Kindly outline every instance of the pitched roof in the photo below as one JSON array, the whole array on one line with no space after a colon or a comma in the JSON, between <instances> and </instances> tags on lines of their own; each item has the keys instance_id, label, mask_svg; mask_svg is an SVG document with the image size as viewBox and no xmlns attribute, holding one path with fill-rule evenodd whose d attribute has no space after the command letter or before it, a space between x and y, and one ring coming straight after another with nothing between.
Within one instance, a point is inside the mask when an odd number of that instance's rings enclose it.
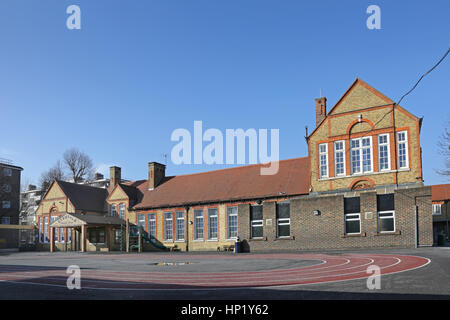
<instances>
[{"instance_id":1,"label":"pitched roof","mask_svg":"<svg viewBox=\"0 0 450 320\"><path fill-rule=\"evenodd\" d=\"M439 201L450 200L450 184L443 184L439 185L433 185L431 186L432 194L432 201Z\"/></svg>"},{"instance_id":2,"label":"pitched roof","mask_svg":"<svg viewBox=\"0 0 450 320\"><path fill-rule=\"evenodd\" d=\"M118 217L114 216L99 215L89 214L79 214L67 213L60 217L50 224L51 227L66 227L70 226L95 225L120 225L125 223L125 221Z\"/></svg>"},{"instance_id":3,"label":"pitched roof","mask_svg":"<svg viewBox=\"0 0 450 320\"><path fill-rule=\"evenodd\" d=\"M105 212L105 201L108 195L107 189L102 188L94 187L78 184L57 180L58 184L74 206L76 210L80 210L100 212Z\"/></svg>"},{"instance_id":4,"label":"pitched roof","mask_svg":"<svg viewBox=\"0 0 450 320\"><path fill-rule=\"evenodd\" d=\"M133 207L137 209L170 207L227 201L235 201L247 199L253 199L308 194L310 186L309 165L308 157L280 160L278 174L272 175L260 175L261 164L251 165L218 170L200 173L168 177L158 186L153 190L148 190L148 181L144 180L126 183L139 189L142 194L142 200Z\"/></svg>"},{"instance_id":5,"label":"pitched roof","mask_svg":"<svg viewBox=\"0 0 450 320\"><path fill-rule=\"evenodd\" d=\"M120 187L125 193L128 197L130 201L130 205L132 206L138 202L142 197L142 195L136 187L132 185L121 183L119 185Z\"/></svg>"}]
</instances>

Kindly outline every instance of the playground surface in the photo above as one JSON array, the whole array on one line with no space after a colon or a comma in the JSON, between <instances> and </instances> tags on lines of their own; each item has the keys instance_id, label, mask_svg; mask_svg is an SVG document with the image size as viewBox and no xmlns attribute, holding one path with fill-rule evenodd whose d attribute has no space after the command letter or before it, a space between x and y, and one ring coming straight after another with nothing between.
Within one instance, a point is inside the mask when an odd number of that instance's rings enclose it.
<instances>
[{"instance_id":1,"label":"playground surface","mask_svg":"<svg viewBox=\"0 0 450 320\"><path fill-rule=\"evenodd\" d=\"M384 299L389 298L412 299L419 298L450 299L450 248L421 248L419 249L320 252L258 253L235 254L228 252L214 253L183 252L163 253L142 253L138 254L57 252L52 254L47 252L0 253L0 299L192 299ZM69 266L80 269L80 289L68 289L67 282L72 273L66 273ZM380 289L368 289L367 279L376 268L381 272Z\"/></svg>"}]
</instances>

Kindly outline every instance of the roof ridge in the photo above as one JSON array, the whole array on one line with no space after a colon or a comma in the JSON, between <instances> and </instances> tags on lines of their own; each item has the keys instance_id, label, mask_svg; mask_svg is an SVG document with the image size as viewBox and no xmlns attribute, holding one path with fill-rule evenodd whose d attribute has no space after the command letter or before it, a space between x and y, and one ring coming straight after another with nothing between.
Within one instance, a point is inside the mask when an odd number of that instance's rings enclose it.
<instances>
[{"instance_id":1,"label":"roof ridge","mask_svg":"<svg viewBox=\"0 0 450 320\"><path fill-rule=\"evenodd\" d=\"M173 177L188 176L206 174L221 171L232 170L243 169L257 166L261 166L268 165L268 163L256 163L258 164L254 164L239 166L227 168L217 169L208 171L204 171L195 173L182 174L173 176L170 177ZM291 159L276 160L279 162L293 161L294 160L306 159L308 158L306 155L305 157L289 158Z\"/></svg>"}]
</instances>

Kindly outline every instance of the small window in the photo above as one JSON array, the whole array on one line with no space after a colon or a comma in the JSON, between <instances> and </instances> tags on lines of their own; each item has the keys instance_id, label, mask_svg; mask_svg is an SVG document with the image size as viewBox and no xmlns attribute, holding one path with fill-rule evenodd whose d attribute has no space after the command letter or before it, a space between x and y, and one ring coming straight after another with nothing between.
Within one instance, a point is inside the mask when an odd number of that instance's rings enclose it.
<instances>
[{"instance_id":1,"label":"small window","mask_svg":"<svg viewBox=\"0 0 450 320\"><path fill-rule=\"evenodd\" d=\"M180 241L184 240L185 236L185 222L184 213L183 211L179 211L177 212L176 213L176 240Z\"/></svg>"},{"instance_id":2,"label":"small window","mask_svg":"<svg viewBox=\"0 0 450 320\"><path fill-rule=\"evenodd\" d=\"M12 176L12 169L10 168L3 168L3 172L4 176Z\"/></svg>"},{"instance_id":3,"label":"small window","mask_svg":"<svg viewBox=\"0 0 450 320\"><path fill-rule=\"evenodd\" d=\"M112 204L114 205L111 205L110 211L110 215L112 216L116 216L117 215L117 211L116 204Z\"/></svg>"},{"instance_id":4,"label":"small window","mask_svg":"<svg viewBox=\"0 0 450 320\"><path fill-rule=\"evenodd\" d=\"M349 198L344 198L344 213L360 213L360 197L347 197Z\"/></svg>"},{"instance_id":5,"label":"small window","mask_svg":"<svg viewBox=\"0 0 450 320\"><path fill-rule=\"evenodd\" d=\"M164 240L168 241L172 241L173 239L173 217L172 212L168 212L164 213Z\"/></svg>"},{"instance_id":6,"label":"small window","mask_svg":"<svg viewBox=\"0 0 450 320\"><path fill-rule=\"evenodd\" d=\"M103 228L93 228L89 229L89 242L95 244L101 244L105 243L105 229Z\"/></svg>"},{"instance_id":7,"label":"small window","mask_svg":"<svg viewBox=\"0 0 450 320\"><path fill-rule=\"evenodd\" d=\"M389 134L382 134L378 136L378 149L379 157L378 155L379 161L379 170L381 171L390 169L390 160L389 139Z\"/></svg>"},{"instance_id":8,"label":"small window","mask_svg":"<svg viewBox=\"0 0 450 320\"><path fill-rule=\"evenodd\" d=\"M290 237L290 204L288 203L277 203L276 209L277 229L277 237Z\"/></svg>"},{"instance_id":9,"label":"small window","mask_svg":"<svg viewBox=\"0 0 450 320\"><path fill-rule=\"evenodd\" d=\"M343 141L338 141L334 143L335 153L335 175L338 176L345 175L345 142Z\"/></svg>"},{"instance_id":10,"label":"small window","mask_svg":"<svg viewBox=\"0 0 450 320\"><path fill-rule=\"evenodd\" d=\"M2 208L7 209L8 209L12 206L11 205L9 200L6 200L2 201Z\"/></svg>"},{"instance_id":11,"label":"small window","mask_svg":"<svg viewBox=\"0 0 450 320\"><path fill-rule=\"evenodd\" d=\"M345 214L345 234L360 234L361 232L361 225L360 214L358 213L353 213L349 214Z\"/></svg>"},{"instance_id":12,"label":"small window","mask_svg":"<svg viewBox=\"0 0 450 320\"><path fill-rule=\"evenodd\" d=\"M251 234L251 238L262 238L263 236L263 217L262 206L251 206L250 209Z\"/></svg>"},{"instance_id":13,"label":"small window","mask_svg":"<svg viewBox=\"0 0 450 320\"><path fill-rule=\"evenodd\" d=\"M213 208L215 209L208 209L208 239L216 240L217 238L217 217L218 219L217 213L217 209Z\"/></svg>"},{"instance_id":14,"label":"small window","mask_svg":"<svg viewBox=\"0 0 450 320\"><path fill-rule=\"evenodd\" d=\"M155 237L156 237L156 214L154 213L149 213L147 217L148 221L147 231L150 236Z\"/></svg>"},{"instance_id":15,"label":"small window","mask_svg":"<svg viewBox=\"0 0 450 320\"><path fill-rule=\"evenodd\" d=\"M119 217L124 220L125 220L125 204L121 203L119 206Z\"/></svg>"},{"instance_id":16,"label":"small window","mask_svg":"<svg viewBox=\"0 0 450 320\"><path fill-rule=\"evenodd\" d=\"M227 210L227 225L228 239L235 239L237 238L238 224L237 222L238 216L237 212L238 208L236 207L228 207Z\"/></svg>"},{"instance_id":17,"label":"small window","mask_svg":"<svg viewBox=\"0 0 450 320\"><path fill-rule=\"evenodd\" d=\"M328 177L328 151L327 144L320 144L319 147L319 177L321 178Z\"/></svg>"},{"instance_id":18,"label":"small window","mask_svg":"<svg viewBox=\"0 0 450 320\"><path fill-rule=\"evenodd\" d=\"M398 165L400 169L409 167L408 158L408 144L407 131L397 132L397 145L398 161Z\"/></svg>"},{"instance_id":19,"label":"small window","mask_svg":"<svg viewBox=\"0 0 450 320\"><path fill-rule=\"evenodd\" d=\"M143 228L145 231L145 215L143 214L139 214L137 220L137 224L138 226Z\"/></svg>"},{"instance_id":20,"label":"small window","mask_svg":"<svg viewBox=\"0 0 450 320\"><path fill-rule=\"evenodd\" d=\"M394 201L394 194L379 194L381 195L377 195L377 211L381 212L384 211L393 211L395 210Z\"/></svg>"},{"instance_id":21,"label":"small window","mask_svg":"<svg viewBox=\"0 0 450 320\"><path fill-rule=\"evenodd\" d=\"M380 233L387 232L395 232L395 215L393 211L389 211L391 212L378 212L378 229Z\"/></svg>"},{"instance_id":22,"label":"small window","mask_svg":"<svg viewBox=\"0 0 450 320\"><path fill-rule=\"evenodd\" d=\"M433 211L432 212L433 215L441 215L441 204L433 204L432 207Z\"/></svg>"},{"instance_id":23,"label":"small window","mask_svg":"<svg viewBox=\"0 0 450 320\"><path fill-rule=\"evenodd\" d=\"M204 221L203 214L203 210L199 209L200 210L194 210L194 228L195 230L194 235L194 239L197 240L203 240Z\"/></svg>"},{"instance_id":24,"label":"small window","mask_svg":"<svg viewBox=\"0 0 450 320\"><path fill-rule=\"evenodd\" d=\"M10 193L12 189L10 184L4 184L3 187L3 191L7 193Z\"/></svg>"}]
</instances>

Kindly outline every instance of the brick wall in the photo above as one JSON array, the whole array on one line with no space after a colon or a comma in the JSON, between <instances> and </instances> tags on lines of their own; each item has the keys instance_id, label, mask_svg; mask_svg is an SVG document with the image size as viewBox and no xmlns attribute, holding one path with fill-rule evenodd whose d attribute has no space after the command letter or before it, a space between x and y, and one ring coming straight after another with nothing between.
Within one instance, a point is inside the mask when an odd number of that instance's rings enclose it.
<instances>
[{"instance_id":1,"label":"brick wall","mask_svg":"<svg viewBox=\"0 0 450 320\"><path fill-rule=\"evenodd\" d=\"M264 235L263 239L250 239L250 210L249 205L239 205L239 238L243 240L245 249L251 251L276 250L304 250L389 247L414 247L414 204L418 204L418 217L419 245L427 246L433 243L431 207L431 191L430 187L395 190L394 194L395 212L395 232L389 233L378 233L377 202L376 191L366 191L360 193L361 212L361 235L345 235L344 206L344 195L317 196L294 199L290 200L291 237L287 239L276 239L276 207L274 202L263 202ZM321 215L313 215L315 210L319 211ZM272 224L267 224L267 219L272 219Z\"/></svg>"}]
</instances>

